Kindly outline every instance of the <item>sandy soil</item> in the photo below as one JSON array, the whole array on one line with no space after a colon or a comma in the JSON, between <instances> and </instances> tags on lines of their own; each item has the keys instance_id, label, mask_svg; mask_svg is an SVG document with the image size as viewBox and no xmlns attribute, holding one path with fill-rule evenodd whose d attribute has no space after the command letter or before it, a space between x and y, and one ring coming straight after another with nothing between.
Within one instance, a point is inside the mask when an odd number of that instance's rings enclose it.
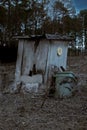
<instances>
[{"instance_id":1,"label":"sandy soil","mask_svg":"<svg viewBox=\"0 0 87 130\"><path fill-rule=\"evenodd\" d=\"M43 96L32 96L28 94L18 93L19 94L0 93L0 130L87 130L87 90L86 81L87 77L86 76L87 70L87 66L86 61L87 63L87 57L81 57L83 56L79 57L69 57L68 60L68 69L69 69L74 72L78 76L79 80L79 86L80 91L79 91L72 97L67 99L63 99L47 98L42 108L41 109L41 105L43 101ZM1 85L1 92L5 90L6 90L8 84L12 82L14 78L15 67L15 63L13 64L5 65L1 65L1 67L0 71L2 72L7 72L7 78L6 75L3 79L4 89ZM2 70L3 67L3 71Z\"/></svg>"}]
</instances>

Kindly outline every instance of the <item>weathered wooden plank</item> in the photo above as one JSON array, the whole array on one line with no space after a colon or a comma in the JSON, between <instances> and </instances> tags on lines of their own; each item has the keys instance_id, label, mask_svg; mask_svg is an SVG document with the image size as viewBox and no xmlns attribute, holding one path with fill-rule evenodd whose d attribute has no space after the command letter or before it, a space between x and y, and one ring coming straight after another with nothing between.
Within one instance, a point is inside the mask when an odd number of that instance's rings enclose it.
<instances>
[{"instance_id":1,"label":"weathered wooden plank","mask_svg":"<svg viewBox=\"0 0 87 130\"><path fill-rule=\"evenodd\" d=\"M22 71L22 75L29 75L29 72L32 70L34 61L34 41L31 41L25 40L24 46L23 59Z\"/></svg>"},{"instance_id":2,"label":"weathered wooden plank","mask_svg":"<svg viewBox=\"0 0 87 130\"><path fill-rule=\"evenodd\" d=\"M47 59L48 49L48 41L47 40L43 40L41 41L40 42L37 48L35 55L35 59L36 69L38 70L42 70L44 74L45 72Z\"/></svg>"},{"instance_id":3,"label":"weathered wooden plank","mask_svg":"<svg viewBox=\"0 0 87 130\"><path fill-rule=\"evenodd\" d=\"M44 83L47 83L49 72L49 66L50 60L49 62L50 58L50 50L51 46L50 45L50 41L48 41L48 48L47 53L46 66L44 78Z\"/></svg>"},{"instance_id":4,"label":"weathered wooden plank","mask_svg":"<svg viewBox=\"0 0 87 130\"><path fill-rule=\"evenodd\" d=\"M16 66L15 77L16 81L19 80L19 79L21 75L21 70L22 64L23 50L24 40L19 40L18 48L18 52L17 57Z\"/></svg>"}]
</instances>

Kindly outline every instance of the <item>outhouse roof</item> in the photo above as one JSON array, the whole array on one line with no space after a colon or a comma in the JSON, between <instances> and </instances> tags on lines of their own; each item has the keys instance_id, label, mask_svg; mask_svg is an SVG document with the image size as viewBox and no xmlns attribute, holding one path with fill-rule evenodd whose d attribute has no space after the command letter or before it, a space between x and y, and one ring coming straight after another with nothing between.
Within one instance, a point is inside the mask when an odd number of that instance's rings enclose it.
<instances>
[{"instance_id":1,"label":"outhouse roof","mask_svg":"<svg viewBox=\"0 0 87 130\"><path fill-rule=\"evenodd\" d=\"M46 38L50 40L60 40L69 41L74 40L72 38L66 35L53 34L46 34Z\"/></svg>"},{"instance_id":2,"label":"outhouse roof","mask_svg":"<svg viewBox=\"0 0 87 130\"><path fill-rule=\"evenodd\" d=\"M60 41L58 40L65 41L70 41L74 40L74 39L66 35L52 34L47 34L43 35L35 35L27 36L29 35L21 36L17 36L14 38L21 39L26 39L31 40L40 39L45 39L52 40L56 40Z\"/></svg>"}]
</instances>

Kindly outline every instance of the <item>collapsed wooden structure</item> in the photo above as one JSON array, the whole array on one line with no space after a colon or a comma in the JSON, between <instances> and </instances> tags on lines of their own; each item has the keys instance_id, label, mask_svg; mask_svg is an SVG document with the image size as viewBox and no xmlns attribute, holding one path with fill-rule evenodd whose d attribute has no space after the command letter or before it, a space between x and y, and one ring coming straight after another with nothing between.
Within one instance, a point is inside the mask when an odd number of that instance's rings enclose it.
<instances>
[{"instance_id":1,"label":"collapsed wooden structure","mask_svg":"<svg viewBox=\"0 0 87 130\"><path fill-rule=\"evenodd\" d=\"M19 36L17 37L19 41L18 46L18 53L16 65L15 77L16 81L20 81L21 77L22 77L23 80L23 76L28 77L30 83L33 82L38 82L36 81L39 80L38 83L41 79L41 83L45 84L50 77L52 76L52 72L57 69L60 69L61 66L66 69L67 65L67 57L68 45L72 40L72 38L66 36L62 36L55 34L47 34L43 36L34 36L28 37L30 36ZM38 77L39 74L39 77L37 80L37 78L35 80L35 76L36 77ZM33 77L34 79L31 78ZM41 78L42 76L42 80Z\"/></svg>"}]
</instances>

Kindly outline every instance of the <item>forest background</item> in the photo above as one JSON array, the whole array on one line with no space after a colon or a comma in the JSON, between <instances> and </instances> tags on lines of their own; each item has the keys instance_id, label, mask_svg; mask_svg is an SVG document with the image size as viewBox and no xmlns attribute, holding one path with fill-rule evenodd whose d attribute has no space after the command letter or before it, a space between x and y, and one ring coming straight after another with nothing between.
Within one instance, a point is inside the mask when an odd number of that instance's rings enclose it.
<instances>
[{"instance_id":1,"label":"forest background","mask_svg":"<svg viewBox=\"0 0 87 130\"><path fill-rule=\"evenodd\" d=\"M55 1L49 0L0 0L0 45L3 46L10 46L17 45L13 43L15 42L13 38L14 36L27 35L29 36L34 35L43 35L47 33L54 34L67 35L72 37L75 38L78 36L82 38L83 31L84 29L84 34L86 38L87 34L87 9L81 10L80 11L77 15L76 10L76 9L74 4L72 0L53 0ZM85 38L85 46L87 49L87 41Z\"/></svg>"}]
</instances>

